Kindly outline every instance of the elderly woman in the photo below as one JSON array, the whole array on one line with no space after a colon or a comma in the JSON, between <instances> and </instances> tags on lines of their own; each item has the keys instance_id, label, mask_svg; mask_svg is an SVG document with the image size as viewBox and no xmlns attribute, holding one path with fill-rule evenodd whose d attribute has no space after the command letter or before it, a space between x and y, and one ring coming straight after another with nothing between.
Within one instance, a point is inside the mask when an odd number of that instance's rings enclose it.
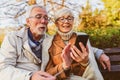
<instances>
[{"instance_id":1,"label":"elderly woman","mask_svg":"<svg viewBox=\"0 0 120 80\"><path fill-rule=\"evenodd\" d=\"M55 24L57 28L57 32L53 37L47 38L45 39L43 43L45 47L45 50L43 49L44 52L46 50L45 54L46 53L48 53L50 56L48 66L46 69L47 72L53 75L57 76L57 80L66 80L64 79L72 80L103 80L103 78L98 68L97 64L95 60L94 53L95 51L99 50L100 53L102 51L96 48L91 47L89 40L88 40L86 48L82 43L79 43L80 47L81 47L82 51L81 51L74 45L77 37L79 35L86 35L86 33L81 33L83 32L77 33L73 32L73 28L74 18L72 12L68 9L62 9L56 13L55 20ZM45 43L46 42L48 43Z\"/></svg>"}]
</instances>

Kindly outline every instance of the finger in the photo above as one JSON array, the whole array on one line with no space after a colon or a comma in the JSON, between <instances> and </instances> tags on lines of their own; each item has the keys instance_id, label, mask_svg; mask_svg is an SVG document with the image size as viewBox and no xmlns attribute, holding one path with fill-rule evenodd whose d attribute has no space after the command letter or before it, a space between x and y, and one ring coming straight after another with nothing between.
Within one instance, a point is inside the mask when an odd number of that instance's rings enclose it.
<instances>
[{"instance_id":1,"label":"finger","mask_svg":"<svg viewBox=\"0 0 120 80\"><path fill-rule=\"evenodd\" d=\"M77 47L73 45L73 47L72 47L77 53L81 52Z\"/></svg>"},{"instance_id":2,"label":"finger","mask_svg":"<svg viewBox=\"0 0 120 80\"><path fill-rule=\"evenodd\" d=\"M65 47L62 52L62 55L68 52L69 50L70 52L71 43L68 43Z\"/></svg>"},{"instance_id":3,"label":"finger","mask_svg":"<svg viewBox=\"0 0 120 80\"><path fill-rule=\"evenodd\" d=\"M109 57L107 55L103 54L105 57L104 63L105 63L108 70L109 72L111 70L111 66Z\"/></svg>"},{"instance_id":4,"label":"finger","mask_svg":"<svg viewBox=\"0 0 120 80\"><path fill-rule=\"evenodd\" d=\"M62 52L61 57L64 58L67 56L68 57L70 57L70 53L69 55L70 51L71 43L70 43L66 45Z\"/></svg>"},{"instance_id":5,"label":"finger","mask_svg":"<svg viewBox=\"0 0 120 80\"><path fill-rule=\"evenodd\" d=\"M86 49L84 45L80 42L79 41L79 46L80 46L83 53L87 52L86 51Z\"/></svg>"},{"instance_id":6,"label":"finger","mask_svg":"<svg viewBox=\"0 0 120 80\"><path fill-rule=\"evenodd\" d=\"M72 53L71 51L70 55L72 59L76 61L76 59Z\"/></svg>"},{"instance_id":7,"label":"finger","mask_svg":"<svg viewBox=\"0 0 120 80\"><path fill-rule=\"evenodd\" d=\"M41 71L39 71L38 74L45 77L54 77L48 73Z\"/></svg>"},{"instance_id":8,"label":"finger","mask_svg":"<svg viewBox=\"0 0 120 80\"><path fill-rule=\"evenodd\" d=\"M65 45L65 47L62 51L61 57L63 58L65 53L66 53L66 51L67 47Z\"/></svg>"},{"instance_id":9,"label":"finger","mask_svg":"<svg viewBox=\"0 0 120 80\"><path fill-rule=\"evenodd\" d=\"M71 45L71 43L68 43L65 48L66 52L67 51L70 49Z\"/></svg>"},{"instance_id":10,"label":"finger","mask_svg":"<svg viewBox=\"0 0 120 80\"><path fill-rule=\"evenodd\" d=\"M85 58L88 57L88 47L87 45L85 49L84 45L80 42L79 44L81 47L82 52L83 56L82 56L84 60L84 56Z\"/></svg>"},{"instance_id":11,"label":"finger","mask_svg":"<svg viewBox=\"0 0 120 80\"><path fill-rule=\"evenodd\" d=\"M57 78L53 77L47 77L46 80L55 80Z\"/></svg>"},{"instance_id":12,"label":"finger","mask_svg":"<svg viewBox=\"0 0 120 80\"><path fill-rule=\"evenodd\" d=\"M75 52L78 56L82 56L82 52L75 46L73 44L73 48L72 46L74 52L72 53L75 54Z\"/></svg>"},{"instance_id":13,"label":"finger","mask_svg":"<svg viewBox=\"0 0 120 80\"><path fill-rule=\"evenodd\" d=\"M105 62L101 62L102 65L105 70L106 68L106 67L104 63Z\"/></svg>"},{"instance_id":14,"label":"finger","mask_svg":"<svg viewBox=\"0 0 120 80\"><path fill-rule=\"evenodd\" d=\"M47 75L43 74L45 75L41 74L43 75L39 75L39 79L36 80L55 80L55 77L50 75Z\"/></svg>"},{"instance_id":15,"label":"finger","mask_svg":"<svg viewBox=\"0 0 120 80\"><path fill-rule=\"evenodd\" d=\"M39 72L36 72L32 75L31 80L45 80L45 76L42 75L43 72L39 71L41 72L37 71Z\"/></svg>"},{"instance_id":16,"label":"finger","mask_svg":"<svg viewBox=\"0 0 120 80\"><path fill-rule=\"evenodd\" d=\"M39 79L35 79L38 80L55 80L55 78L46 77L42 76L40 76Z\"/></svg>"},{"instance_id":17,"label":"finger","mask_svg":"<svg viewBox=\"0 0 120 80\"><path fill-rule=\"evenodd\" d=\"M111 69L111 65L109 59L106 63L107 67L110 72Z\"/></svg>"},{"instance_id":18,"label":"finger","mask_svg":"<svg viewBox=\"0 0 120 80\"><path fill-rule=\"evenodd\" d=\"M71 47L72 55L76 58L78 58L80 55L77 54L73 48L74 48L74 45L72 49Z\"/></svg>"}]
</instances>

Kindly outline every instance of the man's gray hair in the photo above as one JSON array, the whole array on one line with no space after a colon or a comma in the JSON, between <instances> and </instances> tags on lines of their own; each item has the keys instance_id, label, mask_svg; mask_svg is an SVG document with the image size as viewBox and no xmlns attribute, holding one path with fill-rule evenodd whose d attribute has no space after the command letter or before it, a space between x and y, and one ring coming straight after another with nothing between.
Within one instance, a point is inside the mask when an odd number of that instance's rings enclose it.
<instances>
[{"instance_id":1,"label":"man's gray hair","mask_svg":"<svg viewBox=\"0 0 120 80\"><path fill-rule=\"evenodd\" d=\"M39 7L45 10L46 10L44 6L41 6L37 4L29 6L28 7L26 11L26 15L25 13L26 18L29 18L32 10L34 8Z\"/></svg>"}]
</instances>

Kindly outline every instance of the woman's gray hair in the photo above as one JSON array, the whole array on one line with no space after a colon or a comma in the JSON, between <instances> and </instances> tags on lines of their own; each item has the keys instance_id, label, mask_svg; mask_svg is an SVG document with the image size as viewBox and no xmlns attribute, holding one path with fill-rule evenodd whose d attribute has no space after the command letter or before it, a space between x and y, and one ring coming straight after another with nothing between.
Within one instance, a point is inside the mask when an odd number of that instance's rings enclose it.
<instances>
[{"instance_id":1,"label":"woman's gray hair","mask_svg":"<svg viewBox=\"0 0 120 80\"><path fill-rule=\"evenodd\" d=\"M63 8L57 11L56 12L54 18L55 21L59 18L67 14L71 15L69 16L74 16L71 10L67 8Z\"/></svg>"},{"instance_id":2,"label":"woman's gray hair","mask_svg":"<svg viewBox=\"0 0 120 80\"><path fill-rule=\"evenodd\" d=\"M28 7L26 11L26 15L25 13L26 18L29 18L31 13L32 9L36 7L39 7L45 10L46 10L45 7L41 6L37 4L29 6Z\"/></svg>"}]
</instances>

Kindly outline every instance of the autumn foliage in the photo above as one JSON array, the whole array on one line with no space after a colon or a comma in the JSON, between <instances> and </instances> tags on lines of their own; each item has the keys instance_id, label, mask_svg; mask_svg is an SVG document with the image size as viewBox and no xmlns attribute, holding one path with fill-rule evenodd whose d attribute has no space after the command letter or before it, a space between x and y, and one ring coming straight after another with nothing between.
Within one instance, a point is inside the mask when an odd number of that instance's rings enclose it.
<instances>
[{"instance_id":1,"label":"autumn foliage","mask_svg":"<svg viewBox=\"0 0 120 80\"><path fill-rule=\"evenodd\" d=\"M116 0L118 1L110 0L112 1L107 0L103 0L105 7L105 9L104 10L100 10L96 9L95 11L92 11L91 6L88 1L85 7L82 7L82 13L79 13L78 18L79 18L78 22L79 20L78 26L75 26L76 29L75 30L79 32L80 31L82 31L88 33L90 36L90 40L93 46L100 48L116 47L120 47L120 5L119 7L120 1ZM48 33L52 34L55 30L52 31L52 29L56 28L54 26L52 27L53 26L49 27L50 32Z\"/></svg>"},{"instance_id":2,"label":"autumn foliage","mask_svg":"<svg viewBox=\"0 0 120 80\"><path fill-rule=\"evenodd\" d=\"M77 17L78 17L78 18L77 22L78 21L77 25L75 25L75 29L73 30L80 32L78 31L82 31L88 33L90 36L90 40L93 46L95 46L99 48L116 47L120 47L120 4L119 6L120 2L119 0L102 0L104 3L104 7L106 7L102 10L97 9L93 11L92 10L90 3L89 5L89 0L88 0L85 7L80 7L82 10ZM61 0L61 3L58 3L53 0L43 0L44 4L45 7L47 4L51 4L50 9L49 11L53 11L53 15L50 16L53 21L53 16L56 11L57 10L62 9L64 7L68 8L70 7L65 4L65 0ZM51 35L55 34L56 30L55 24L54 23L50 23L48 26L48 31L47 33ZM36 4L36 0L28 0L28 4L31 5Z\"/></svg>"}]
</instances>

